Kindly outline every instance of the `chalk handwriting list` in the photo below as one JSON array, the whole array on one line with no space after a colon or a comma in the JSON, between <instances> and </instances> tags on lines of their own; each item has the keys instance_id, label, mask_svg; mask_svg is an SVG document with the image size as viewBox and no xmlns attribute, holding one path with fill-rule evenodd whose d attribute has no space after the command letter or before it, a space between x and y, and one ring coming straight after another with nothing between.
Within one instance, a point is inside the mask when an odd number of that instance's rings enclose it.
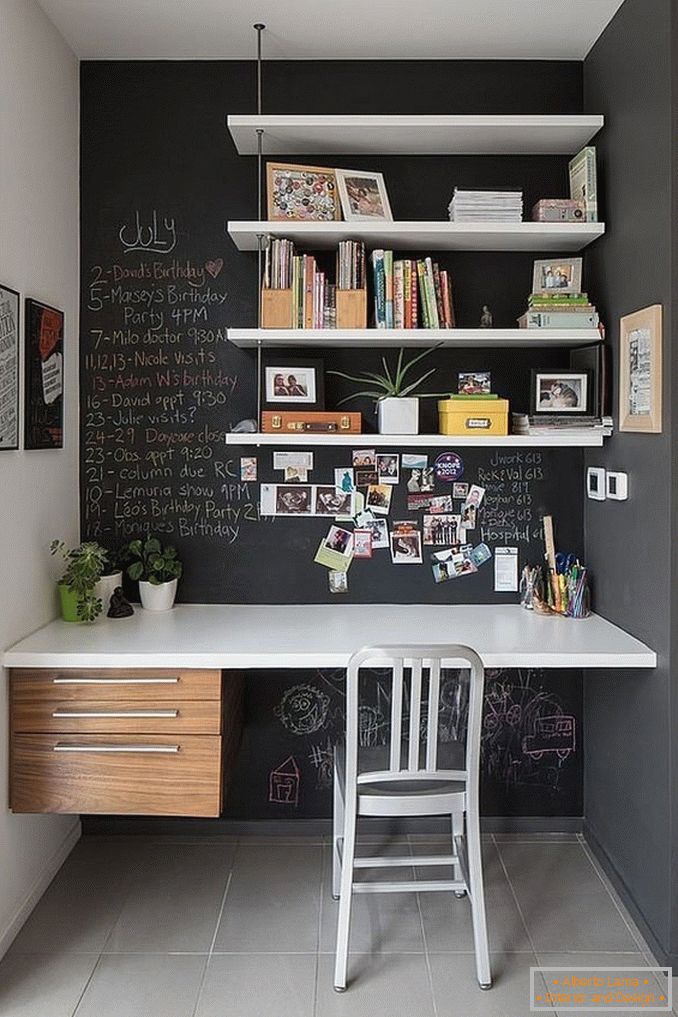
<instances>
[{"instance_id":1,"label":"chalk handwriting list","mask_svg":"<svg viewBox=\"0 0 678 1017\"><path fill-rule=\"evenodd\" d=\"M141 213L137 210L134 214L132 224L126 223L121 226L118 233L125 254L141 251L168 254L173 251L177 243L175 220L162 215L162 220L159 227L157 210L153 209L149 222L144 222Z\"/></svg>"}]
</instances>

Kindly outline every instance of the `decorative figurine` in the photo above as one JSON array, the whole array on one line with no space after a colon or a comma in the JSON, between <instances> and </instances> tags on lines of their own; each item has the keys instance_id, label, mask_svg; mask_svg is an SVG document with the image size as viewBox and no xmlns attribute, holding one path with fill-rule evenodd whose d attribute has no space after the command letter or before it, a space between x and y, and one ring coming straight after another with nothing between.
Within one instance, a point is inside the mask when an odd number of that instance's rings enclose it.
<instances>
[{"instance_id":1,"label":"decorative figurine","mask_svg":"<svg viewBox=\"0 0 678 1017\"><path fill-rule=\"evenodd\" d=\"M122 587L116 587L110 599L110 603L107 616L115 619L128 617L134 615L134 609L124 595Z\"/></svg>"},{"instance_id":2,"label":"decorative figurine","mask_svg":"<svg viewBox=\"0 0 678 1017\"><path fill-rule=\"evenodd\" d=\"M493 328L493 316L488 305L483 305L482 310L480 321L480 328Z\"/></svg>"}]
</instances>

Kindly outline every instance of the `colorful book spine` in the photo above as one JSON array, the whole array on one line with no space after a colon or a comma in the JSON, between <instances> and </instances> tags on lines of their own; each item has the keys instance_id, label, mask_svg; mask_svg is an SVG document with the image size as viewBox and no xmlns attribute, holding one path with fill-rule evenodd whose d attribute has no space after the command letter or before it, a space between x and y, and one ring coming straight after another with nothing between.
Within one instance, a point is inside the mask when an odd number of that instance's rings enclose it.
<instances>
[{"instance_id":1,"label":"colorful book spine","mask_svg":"<svg viewBox=\"0 0 678 1017\"><path fill-rule=\"evenodd\" d=\"M394 314L394 326L397 330L405 327L404 322L404 262L399 260L394 262L393 268Z\"/></svg>"},{"instance_id":2,"label":"colorful book spine","mask_svg":"<svg viewBox=\"0 0 678 1017\"><path fill-rule=\"evenodd\" d=\"M445 327L450 329L455 327L455 323L451 293L451 284L447 270L441 271L441 281Z\"/></svg>"},{"instance_id":3,"label":"colorful book spine","mask_svg":"<svg viewBox=\"0 0 678 1017\"><path fill-rule=\"evenodd\" d=\"M432 260L429 256L425 258L425 275L427 290L428 301L429 319L431 323L429 327L435 329L440 327L439 323Z\"/></svg>"},{"instance_id":4,"label":"colorful book spine","mask_svg":"<svg viewBox=\"0 0 678 1017\"><path fill-rule=\"evenodd\" d=\"M382 250L376 250L372 252L371 258L373 269L374 293L375 325L378 328L386 328L385 305L384 251Z\"/></svg>"},{"instance_id":5,"label":"colorful book spine","mask_svg":"<svg viewBox=\"0 0 678 1017\"><path fill-rule=\"evenodd\" d=\"M433 262L432 266L433 272L433 278L435 293L438 318L440 328L447 328L445 320L444 310L442 296L441 273L437 262Z\"/></svg>"},{"instance_id":6,"label":"colorful book spine","mask_svg":"<svg viewBox=\"0 0 678 1017\"><path fill-rule=\"evenodd\" d=\"M419 305L416 262L410 261L411 294L410 309L410 327L416 329L419 325Z\"/></svg>"},{"instance_id":7,"label":"colorful book spine","mask_svg":"<svg viewBox=\"0 0 678 1017\"><path fill-rule=\"evenodd\" d=\"M385 287L385 328L392 329L394 325L394 288L393 265L393 250L385 250L383 260Z\"/></svg>"}]
</instances>

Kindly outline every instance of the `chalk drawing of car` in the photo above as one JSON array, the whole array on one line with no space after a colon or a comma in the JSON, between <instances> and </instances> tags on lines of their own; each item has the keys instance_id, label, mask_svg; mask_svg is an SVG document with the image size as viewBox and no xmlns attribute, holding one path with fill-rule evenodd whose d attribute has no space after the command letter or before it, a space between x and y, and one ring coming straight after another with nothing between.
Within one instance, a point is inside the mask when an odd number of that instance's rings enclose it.
<instances>
[{"instance_id":1,"label":"chalk drawing of car","mask_svg":"<svg viewBox=\"0 0 678 1017\"><path fill-rule=\"evenodd\" d=\"M575 717L567 715L555 715L551 716L541 716L536 719L533 733L524 737L522 745L523 753L535 760L541 759L545 753L555 753L559 759L564 760L575 750Z\"/></svg>"}]
</instances>

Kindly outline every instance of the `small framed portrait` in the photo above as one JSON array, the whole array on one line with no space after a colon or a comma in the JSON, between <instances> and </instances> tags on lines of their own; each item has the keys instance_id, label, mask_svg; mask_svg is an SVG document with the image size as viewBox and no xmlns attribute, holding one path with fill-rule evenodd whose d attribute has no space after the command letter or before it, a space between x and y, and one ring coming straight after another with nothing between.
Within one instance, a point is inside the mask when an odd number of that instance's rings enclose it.
<instances>
[{"instance_id":1,"label":"small framed portrait","mask_svg":"<svg viewBox=\"0 0 678 1017\"><path fill-rule=\"evenodd\" d=\"M458 393L468 395L491 394L491 373L488 371L479 371L477 372L460 372L458 375Z\"/></svg>"},{"instance_id":2,"label":"small framed portrait","mask_svg":"<svg viewBox=\"0 0 678 1017\"><path fill-rule=\"evenodd\" d=\"M531 378L531 402L530 411L532 415L545 414L554 414L559 415L575 414L586 415L589 411L589 399L590 375L588 371L549 371L533 370Z\"/></svg>"},{"instance_id":3,"label":"small framed portrait","mask_svg":"<svg viewBox=\"0 0 678 1017\"><path fill-rule=\"evenodd\" d=\"M658 433L662 432L662 305L654 305L621 318L620 327L619 431Z\"/></svg>"},{"instance_id":4,"label":"small framed portrait","mask_svg":"<svg viewBox=\"0 0 678 1017\"><path fill-rule=\"evenodd\" d=\"M312 410L322 410L324 406L324 389L323 364L321 360L298 359L292 362L286 362L282 360L268 360L263 363L263 409L279 409L297 407Z\"/></svg>"},{"instance_id":5,"label":"small framed portrait","mask_svg":"<svg viewBox=\"0 0 678 1017\"><path fill-rule=\"evenodd\" d=\"M64 381L64 312L29 298L25 302L25 347L24 448L29 450L63 449Z\"/></svg>"},{"instance_id":6,"label":"small framed portrait","mask_svg":"<svg viewBox=\"0 0 678 1017\"><path fill-rule=\"evenodd\" d=\"M393 220L392 214L383 176L381 173L357 170L336 169L337 184L344 218L348 222L370 221L375 222Z\"/></svg>"},{"instance_id":7,"label":"small framed portrait","mask_svg":"<svg viewBox=\"0 0 678 1017\"><path fill-rule=\"evenodd\" d=\"M533 294L560 295L581 294L582 272L582 257L569 258L538 260L534 262L533 283L532 289Z\"/></svg>"},{"instance_id":8,"label":"small framed portrait","mask_svg":"<svg viewBox=\"0 0 678 1017\"><path fill-rule=\"evenodd\" d=\"M0 283L0 450L19 450L19 366L20 362L19 329L20 297L19 293Z\"/></svg>"},{"instance_id":9,"label":"small framed portrait","mask_svg":"<svg viewBox=\"0 0 678 1017\"><path fill-rule=\"evenodd\" d=\"M337 191L336 171L330 168L289 164L267 163L267 209L268 219L272 221L333 221L341 219L341 208Z\"/></svg>"},{"instance_id":10,"label":"small framed portrait","mask_svg":"<svg viewBox=\"0 0 678 1017\"><path fill-rule=\"evenodd\" d=\"M353 532L354 542L354 558L372 558L372 531L366 528L360 529L356 528Z\"/></svg>"}]
</instances>

